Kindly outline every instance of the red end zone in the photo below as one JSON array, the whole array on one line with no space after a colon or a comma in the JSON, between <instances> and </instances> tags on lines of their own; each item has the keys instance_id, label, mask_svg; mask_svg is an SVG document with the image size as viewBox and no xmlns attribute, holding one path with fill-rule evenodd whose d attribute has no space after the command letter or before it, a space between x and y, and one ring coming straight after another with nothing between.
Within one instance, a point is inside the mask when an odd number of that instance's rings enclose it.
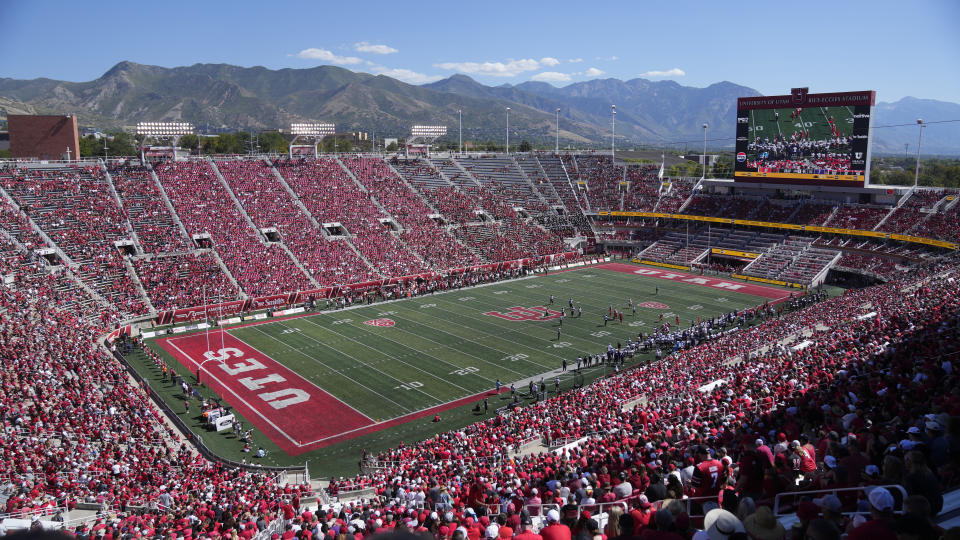
<instances>
[{"instance_id":1,"label":"red end zone","mask_svg":"<svg viewBox=\"0 0 960 540\"><path fill-rule=\"evenodd\" d=\"M594 268L644 276L699 285L716 289L725 290L763 297L775 300L782 300L788 298L792 292L782 289L749 283L738 282L686 272L667 269L659 269L635 264L613 263L605 263Z\"/></svg>"},{"instance_id":2,"label":"red end zone","mask_svg":"<svg viewBox=\"0 0 960 540\"><path fill-rule=\"evenodd\" d=\"M478 394L378 423L320 388L285 366L228 333L219 330L211 332L209 339L211 351L207 356L207 335L203 333L157 339L157 343L192 373L201 372L200 380L209 387L288 454L292 456L430 415L474 401L484 394Z\"/></svg>"}]
</instances>

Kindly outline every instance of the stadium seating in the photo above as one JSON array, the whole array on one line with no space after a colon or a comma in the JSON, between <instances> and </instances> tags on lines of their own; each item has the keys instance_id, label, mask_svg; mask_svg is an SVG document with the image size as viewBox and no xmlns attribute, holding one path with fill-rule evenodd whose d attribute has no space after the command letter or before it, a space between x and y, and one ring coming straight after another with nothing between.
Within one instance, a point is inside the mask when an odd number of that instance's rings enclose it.
<instances>
[{"instance_id":1,"label":"stadium seating","mask_svg":"<svg viewBox=\"0 0 960 540\"><path fill-rule=\"evenodd\" d=\"M396 218L404 229L400 236L408 248L417 253L433 270L444 271L449 269L475 265L481 262L467 250L429 216L433 213L420 196L409 188L382 160L369 158L344 159L345 164L392 216ZM411 260L411 267L415 267Z\"/></svg>"},{"instance_id":2,"label":"stadium seating","mask_svg":"<svg viewBox=\"0 0 960 540\"><path fill-rule=\"evenodd\" d=\"M218 180L210 164L206 162L164 163L156 168L161 183L189 234L209 234L214 248L244 291L252 297L314 288L308 278L278 245L264 245L257 232L250 227L224 187ZM277 211L274 218L281 219L280 207L270 207L272 200L264 199L262 210L252 204L248 210L259 218L265 218L273 210ZM238 181L245 170L241 165L234 170L228 168L230 177Z\"/></svg>"},{"instance_id":3,"label":"stadium seating","mask_svg":"<svg viewBox=\"0 0 960 540\"><path fill-rule=\"evenodd\" d=\"M110 175L133 228L145 253L154 254L189 251L191 248L188 241L175 223L164 203L149 170L138 166L118 166L110 169Z\"/></svg>"},{"instance_id":4,"label":"stadium seating","mask_svg":"<svg viewBox=\"0 0 960 540\"><path fill-rule=\"evenodd\" d=\"M264 161L232 161L218 163L219 168L249 215L260 228L276 227L282 241L308 270L313 278L322 286L326 286L356 281L365 281L376 275L351 249L342 242L328 240L318 227L314 226L286 191L269 166Z\"/></svg>"},{"instance_id":5,"label":"stadium seating","mask_svg":"<svg viewBox=\"0 0 960 540\"><path fill-rule=\"evenodd\" d=\"M424 263L394 236L380 220L388 218L372 200L371 193L361 190L338 160L329 159L277 163L277 168L309 211L321 223L343 223L350 236L349 241L376 270L382 276L402 276L419 274L428 270Z\"/></svg>"},{"instance_id":6,"label":"stadium seating","mask_svg":"<svg viewBox=\"0 0 960 540\"><path fill-rule=\"evenodd\" d=\"M158 310L177 309L229 301L239 299L239 293L208 252L151 259L137 259L133 261L138 275L150 298L152 305Z\"/></svg>"},{"instance_id":7,"label":"stadium seating","mask_svg":"<svg viewBox=\"0 0 960 540\"><path fill-rule=\"evenodd\" d=\"M102 169L95 167L78 168L73 167L54 169L18 169L2 179L5 189L67 255L77 265L76 272L86 283L121 313L130 316L145 314L149 309L141 300L134 283L114 242L131 238L126 226L126 215L110 194Z\"/></svg>"},{"instance_id":8,"label":"stadium seating","mask_svg":"<svg viewBox=\"0 0 960 540\"><path fill-rule=\"evenodd\" d=\"M275 166L297 197L293 198L266 160L220 160L158 164L156 174L189 235L209 234L213 249L198 248L184 237L146 169L127 167L110 169L119 204L99 167L15 169L0 173L1 186L23 210L0 198L0 274L13 277L0 290L0 419L2 423L0 479L6 516L48 515L90 504L108 510L77 536L191 538L311 538L388 530L386 509L408 528L446 540L460 525L479 538L482 520L518 527L523 507L538 515L556 507L575 535L590 525L585 510L609 520L610 502L670 511L638 527L690 535L709 506L720 505L747 519L752 503L771 505L786 493L895 484L939 510L942 491L960 485L954 445L960 408L955 360L960 352L960 266L955 256L924 263L931 251L882 238L815 238L722 227L653 230L655 221L610 221L612 235L654 240L642 256L689 265L711 246L763 253L745 273L806 284L841 255L838 265L879 274L890 282L828 298L814 291L738 312L706 313L703 321L670 321L611 351L612 356L659 349L673 354L567 392L419 442L401 443L371 456L357 476L331 480L332 496L367 487L376 497L354 504L339 502L305 513L299 498L314 494L311 485L288 485L276 476L210 462L195 454L163 419L143 387L131 384L124 367L96 342L119 321L149 312L132 278L138 275L152 306L158 310L313 287L297 262L321 285L563 252L562 236L592 230L578 206L676 211L688 201L687 212L866 229L885 220L878 230L960 239L960 212L955 200L918 190L897 210L867 206L694 195L691 182L676 179L661 187L652 169L625 171L629 187L618 200L623 169L607 167L602 156L465 159L479 185L451 161L435 168L423 161L389 165L375 158L280 161ZM46 244L27 222L28 215L77 266L53 271L35 251ZM716 485L691 480L705 454L721 463ZM331 240L309 218L342 223L350 236ZM129 239L132 228L145 252L125 259L113 242ZM591 188L583 200L559 174L567 167ZM840 495L843 511L862 511L869 502L855 495ZM517 453L518 446L533 441L556 452ZM286 250L259 235L267 227L276 229ZM778 505L781 514L804 514L810 505ZM566 206L569 214L555 220L547 203ZM452 225L449 230L432 219L430 204ZM394 217L402 232L390 232L379 220ZM517 204L535 214L528 221L512 209ZM497 221L478 222L477 208Z\"/></svg>"}]
</instances>

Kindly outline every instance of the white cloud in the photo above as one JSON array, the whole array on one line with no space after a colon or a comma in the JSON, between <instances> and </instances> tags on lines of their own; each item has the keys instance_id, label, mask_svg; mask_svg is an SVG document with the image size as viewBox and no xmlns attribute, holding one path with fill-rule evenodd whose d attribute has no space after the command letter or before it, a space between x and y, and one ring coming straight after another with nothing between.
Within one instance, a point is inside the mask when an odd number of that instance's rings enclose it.
<instances>
[{"instance_id":1,"label":"white cloud","mask_svg":"<svg viewBox=\"0 0 960 540\"><path fill-rule=\"evenodd\" d=\"M371 44L365 41L355 43L354 49L359 52L382 54L384 55L389 54L397 53L398 49L386 45L378 44Z\"/></svg>"},{"instance_id":2,"label":"white cloud","mask_svg":"<svg viewBox=\"0 0 960 540\"><path fill-rule=\"evenodd\" d=\"M619 57L614 55L614 56L607 57L603 57L599 56L595 58L598 60L605 61L615 61L619 60Z\"/></svg>"},{"instance_id":3,"label":"white cloud","mask_svg":"<svg viewBox=\"0 0 960 540\"><path fill-rule=\"evenodd\" d=\"M572 59L569 59L568 62L573 63L579 63L583 61L583 59L581 58L576 58Z\"/></svg>"},{"instance_id":4,"label":"white cloud","mask_svg":"<svg viewBox=\"0 0 960 540\"><path fill-rule=\"evenodd\" d=\"M328 50L315 48L310 48L302 50L296 56L303 59L318 60L334 64L346 65L361 64L363 60L356 57L345 57L337 55Z\"/></svg>"},{"instance_id":5,"label":"white cloud","mask_svg":"<svg viewBox=\"0 0 960 540\"><path fill-rule=\"evenodd\" d=\"M545 66L552 67L557 65L561 63L558 59L550 57L545 57L540 60L541 64Z\"/></svg>"},{"instance_id":6,"label":"white cloud","mask_svg":"<svg viewBox=\"0 0 960 540\"><path fill-rule=\"evenodd\" d=\"M605 74L606 72L597 68L593 67L591 67L585 72L584 73L585 76L590 77L597 77Z\"/></svg>"},{"instance_id":7,"label":"white cloud","mask_svg":"<svg viewBox=\"0 0 960 540\"><path fill-rule=\"evenodd\" d=\"M423 84L437 81L443 78L443 76L429 75L402 68L388 68L381 66L377 66L372 69L372 72L378 75L383 75L412 84Z\"/></svg>"},{"instance_id":8,"label":"white cloud","mask_svg":"<svg viewBox=\"0 0 960 540\"><path fill-rule=\"evenodd\" d=\"M456 71L468 74L502 77L513 77L523 72L537 70L540 66L540 62L534 59L525 59L515 60L511 59L506 62L485 62L481 63L473 62L451 62L439 63L432 65L436 68Z\"/></svg>"},{"instance_id":9,"label":"white cloud","mask_svg":"<svg viewBox=\"0 0 960 540\"><path fill-rule=\"evenodd\" d=\"M561 82L570 81L571 79L570 75L564 73L547 71L536 74L531 77L531 80L537 81L550 82Z\"/></svg>"},{"instance_id":10,"label":"white cloud","mask_svg":"<svg viewBox=\"0 0 960 540\"><path fill-rule=\"evenodd\" d=\"M666 71L654 70L639 74L639 76L644 77L679 77L685 75L685 71L678 68L673 68Z\"/></svg>"}]
</instances>

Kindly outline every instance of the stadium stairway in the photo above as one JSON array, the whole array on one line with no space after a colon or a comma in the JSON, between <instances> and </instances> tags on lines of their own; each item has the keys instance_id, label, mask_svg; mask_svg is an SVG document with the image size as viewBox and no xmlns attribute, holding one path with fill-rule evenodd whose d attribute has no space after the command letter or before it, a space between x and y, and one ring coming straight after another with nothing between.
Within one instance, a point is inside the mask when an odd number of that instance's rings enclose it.
<instances>
[{"instance_id":1,"label":"stadium stairway","mask_svg":"<svg viewBox=\"0 0 960 540\"><path fill-rule=\"evenodd\" d=\"M231 187L222 174L216 163L213 159L207 158L206 160L218 179L225 191L229 196L238 210L252 230L256 231L256 236L261 245L266 245L262 234L244 207L239 200ZM321 288L321 285L284 243L281 242L278 244L291 261L307 278L314 287Z\"/></svg>"},{"instance_id":2,"label":"stadium stairway","mask_svg":"<svg viewBox=\"0 0 960 540\"><path fill-rule=\"evenodd\" d=\"M33 219L31 216L23 212L20 206L12 196L0 185L0 195L8 201L26 220L29 224L32 231L39 235L47 245L53 248L60 259L69 267L75 267L75 263L42 229Z\"/></svg>"},{"instance_id":3,"label":"stadium stairway","mask_svg":"<svg viewBox=\"0 0 960 540\"><path fill-rule=\"evenodd\" d=\"M291 187L276 168L271 160L267 159L265 161L280 184L288 194L293 202L316 228L320 229L321 227L314 215L309 211Z\"/></svg>"},{"instance_id":4,"label":"stadium stairway","mask_svg":"<svg viewBox=\"0 0 960 540\"><path fill-rule=\"evenodd\" d=\"M125 207L117 191L111 175L107 167L100 161L104 174L107 185L112 196L120 208L125 208ZM126 228L135 247L136 253L143 253L144 250L137 234L130 220L129 215L126 211L125 214L125 222Z\"/></svg>"},{"instance_id":5,"label":"stadium stairway","mask_svg":"<svg viewBox=\"0 0 960 540\"><path fill-rule=\"evenodd\" d=\"M182 235L192 243L192 240L180 218L172 204L157 175L151 164L147 162L146 166L155 185L158 193L159 193L163 202L172 219L179 229ZM227 272L234 284L236 281L231 274Z\"/></svg>"},{"instance_id":6,"label":"stadium stairway","mask_svg":"<svg viewBox=\"0 0 960 540\"><path fill-rule=\"evenodd\" d=\"M157 311L150 300L148 295L129 257L125 256L121 258L139 295L141 300L153 316Z\"/></svg>"},{"instance_id":7,"label":"stadium stairway","mask_svg":"<svg viewBox=\"0 0 960 540\"><path fill-rule=\"evenodd\" d=\"M410 191L418 196L423 203L435 213L440 214L440 213L416 186L412 183L408 181L406 177L399 172L388 160L383 160L384 164L388 167L391 172L397 176ZM424 165L432 168L432 166L427 160L423 160Z\"/></svg>"}]
</instances>

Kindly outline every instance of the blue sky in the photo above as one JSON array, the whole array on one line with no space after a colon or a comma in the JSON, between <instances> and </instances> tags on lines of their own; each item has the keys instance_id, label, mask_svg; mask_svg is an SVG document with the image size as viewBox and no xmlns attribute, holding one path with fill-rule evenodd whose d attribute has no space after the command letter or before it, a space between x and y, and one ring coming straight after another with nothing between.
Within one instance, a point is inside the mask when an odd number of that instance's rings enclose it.
<instances>
[{"instance_id":1,"label":"blue sky","mask_svg":"<svg viewBox=\"0 0 960 540\"><path fill-rule=\"evenodd\" d=\"M418 85L460 72L492 85L540 80L561 86L598 77L668 79L683 85L700 87L725 80L751 87L765 94L781 94L796 86L809 86L812 92L875 89L881 102L911 96L960 102L960 2L955 0L871 1L734 2L730 1L514 2L288 2L208 1L116 2L109 0L84 3L37 0L0 0L0 77L25 78L46 77L76 81L92 80L121 60L171 67L199 63L222 63L273 68L304 68L328 63L357 71L389 75ZM43 31L46 24L72 24L77 33Z\"/></svg>"}]
</instances>

